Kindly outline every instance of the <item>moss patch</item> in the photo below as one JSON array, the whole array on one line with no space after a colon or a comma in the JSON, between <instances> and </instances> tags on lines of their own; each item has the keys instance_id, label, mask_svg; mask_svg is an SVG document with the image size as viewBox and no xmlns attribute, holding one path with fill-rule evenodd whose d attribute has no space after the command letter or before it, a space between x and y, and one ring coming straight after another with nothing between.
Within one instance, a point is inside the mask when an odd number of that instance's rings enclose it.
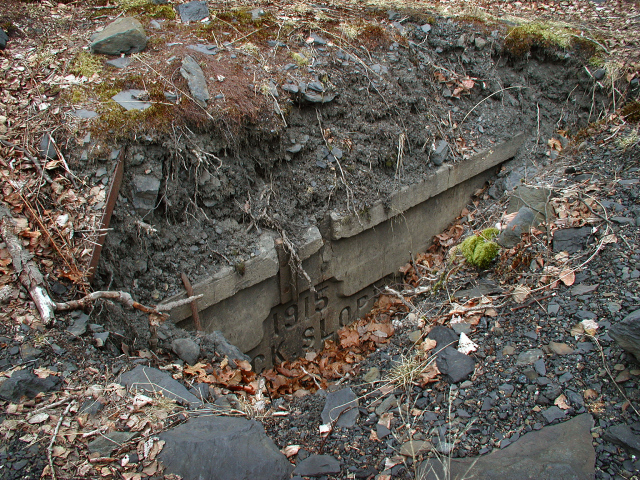
<instances>
[{"instance_id":1,"label":"moss patch","mask_svg":"<svg viewBox=\"0 0 640 480\"><path fill-rule=\"evenodd\" d=\"M71 73L77 76L84 76L88 78L92 77L95 74L100 74L103 69L103 63L101 57L81 50L76 56L70 69Z\"/></svg>"},{"instance_id":2,"label":"moss patch","mask_svg":"<svg viewBox=\"0 0 640 480\"><path fill-rule=\"evenodd\" d=\"M577 36L575 31L569 27L564 25L553 23L532 22L514 27L510 29L505 39L504 45L505 51L515 57L520 57L528 53L535 48L557 48L566 49L572 46L580 47L586 50L589 55L593 55L597 49L595 44L591 41L585 38L581 38Z\"/></svg>"},{"instance_id":3,"label":"moss patch","mask_svg":"<svg viewBox=\"0 0 640 480\"><path fill-rule=\"evenodd\" d=\"M494 228L484 229L479 235L470 236L461 243L459 248L468 263L478 268L484 269L489 266L496 256L500 248L497 243L491 241L498 234L498 230Z\"/></svg>"},{"instance_id":4,"label":"moss patch","mask_svg":"<svg viewBox=\"0 0 640 480\"><path fill-rule=\"evenodd\" d=\"M640 122L640 101L635 101L628 104L623 107L621 112L627 122L631 123Z\"/></svg>"}]
</instances>

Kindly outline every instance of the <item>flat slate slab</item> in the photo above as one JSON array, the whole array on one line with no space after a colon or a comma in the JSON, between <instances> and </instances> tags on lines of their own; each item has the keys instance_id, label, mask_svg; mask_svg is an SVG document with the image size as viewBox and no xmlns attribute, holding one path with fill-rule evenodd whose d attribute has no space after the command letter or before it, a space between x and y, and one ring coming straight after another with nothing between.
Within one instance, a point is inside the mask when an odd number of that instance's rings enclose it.
<instances>
[{"instance_id":1,"label":"flat slate slab","mask_svg":"<svg viewBox=\"0 0 640 480\"><path fill-rule=\"evenodd\" d=\"M166 442L158 458L167 468L166 472L178 474L185 480L197 480L201 479L214 480L284 480L290 478L293 466L265 433L263 426L256 421L237 417L211 416L194 417L184 424L159 435Z\"/></svg>"},{"instance_id":2,"label":"flat slate slab","mask_svg":"<svg viewBox=\"0 0 640 480\"><path fill-rule=\"evenodd\" d=\"M359 416L358 402L355 393L349 388L345 388L335 392L330 393L327 397L325 405L321 415L323 423L327 424L335 422L337 427L350 428L354 426Z\"/></svg>"},{"instance_id":3,"label":"flat slate slab","mask_svg":"<svg viewBox=\"0 0 640 480\"><path fill-rule=\"evenodd\" d=\"M505 449L497 450L488 455L461 459L451 459L449 472L445 475L442 463L437 459L429 459L421 464L418 478L429 480L448 478L472 478L476 480L595 480L595 451L592 444L591 429L593 425L593 420L590 414L582 414L564 423L528 433Z\"/></svg>"},{"instance_id":4,"label":"flat slate slab","mask_svg":"<svg viewBox=\"0 0 640 480\"><path fill-rule=\"evenodd\" d=\"M176 401L181 404L185 404L191 407L195 408L202 405L202 401L186 389L187 388L174 379L167 373L154 368L139 365L134 369L124 373L118 378L117 382L129 388L133 388L145 391L151 393L161 393L166 397Z\"/></svg>"}]
</instances>

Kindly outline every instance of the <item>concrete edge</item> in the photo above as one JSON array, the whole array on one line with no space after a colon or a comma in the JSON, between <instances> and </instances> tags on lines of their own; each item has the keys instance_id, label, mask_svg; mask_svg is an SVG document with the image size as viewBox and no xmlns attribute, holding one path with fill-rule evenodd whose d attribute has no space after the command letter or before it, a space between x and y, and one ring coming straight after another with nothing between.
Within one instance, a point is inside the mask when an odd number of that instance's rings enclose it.
<instances>
[{"instance_id":1,"label":"concrete edge","mask_svg":"<svg viewBox=\"0 0 640 480\"><path fill-rule=\"evenodd\" d=\"M332 240L351 237L371 228L407 210L488 169L513 157L524 142L526 135L521 132L502 144L472 156L469 160L453 165L445 165L441 166L423 182L404 188L392 195L390 201L386 202L379 201L366 211L359 215L344 215L332 211L330 215L330 231Z\"/></svg>"}]
</instances>

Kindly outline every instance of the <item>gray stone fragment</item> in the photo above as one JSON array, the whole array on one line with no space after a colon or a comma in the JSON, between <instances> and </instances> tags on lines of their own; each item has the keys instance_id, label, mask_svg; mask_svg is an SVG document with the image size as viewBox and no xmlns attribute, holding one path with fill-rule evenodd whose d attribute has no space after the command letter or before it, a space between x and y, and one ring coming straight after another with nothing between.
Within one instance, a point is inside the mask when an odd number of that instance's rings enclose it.
<instances>
[{"instance_id":1,"label":"gray stone fragment","mask_svg":"<svg viewBox=\"0 0 640 480\"><path fill-rule=\"evenodd\" d=\"M19 370L12 373L11 377L5 380L0 386L0 398L13 403L19 403L23 397L31 399L40 393L53 391L59 389L60 381L60 377L51 375L45 378L40 378L31 372L26 370Z\"/></svg>"},{"instance_id":2,"label":"gray stone fragment","mask_svg":"<svg viewBox=\"0 0 640 480\"><path fill-rule=\"evenodd\" d=\"M359 416L358 402L355 393L349 388L345 388L336 392L332 392L327 396L321 416L324 424L328 424L337 421L335 424L337 427L350 428L354 426Z\"/></svg>"},{"instance_id":3,"label":"gray stone fragment","mask_svg":"<svg viewBox=\"0 0 640 480\"><path fill-rule=\"evenodd\" d=\"M497 450L485 456L456 459L429 459L421 464L416 478L431 480L449 478L454 479L471 478L478 480L595 480L595 453L590 430L593 424L590 414L583 414L561 424L547 427L526 434L504 449ZM445 476L442 462L446 462L451 467Z\"/></svg>"},{"instance_id":4,"label":"gray stone fragment","mask_svg":"<svg viewBox=\"0 0 640 480\"><path fill-rule=\"evenodd\" d=\"M432 28L430 24L425 24L420 27L420 28L424 33L428 33L430 32Z\"/></svg>"},{"instance_id":5,"label":"gray stone fragment","mask_svg":"<svg viewBox=\"0 0 640 480\"><path fill-rule=\"evenodd\" d=\"M449 152L449 146L446 140L440 140L434 145L432 149L430 158L434 165L439 166L443 164L446 160L448 156Z\"/></svg>"},{"instance_id":6,"label":"gray stone fragment","mask_svg":"<svg viewBox=\"0 0 640 480\"><path fill-rule=\"evenodd\" d=\"M216 55L218 52L218 47L215 45L201 44L197 44L195 45L190 45L186 47L190 49L207 55Z\"/></svg>"},{"instance_id":7,"label":"gray stone fragment","mask_svg":"<svg viewBox=\"0 0 640 480\"><path fill-rule=\"evenodd\" d=\"M183 23L197 22L206 18L209 16L209 10L206 1L193 1L176 6L178 13Z\"/></svg>"},{"instance_id":8,"label":"gray stone fragment","mask_svg":"<svg viewBox=\"0 0 640 480\"><path fill-rule=\"evenodd\" d=\"M215 353L223 357L228 357L230 364L234 369L236 367L235 360L251 361L250 357L241 352L236 346L228 342L221 331L215 331L202 337L201 346L202 350L212 354Z\"/></svg>"},{"instance_id":9,"label":"gray stone fragment","mask_svg":"<svg viewBox=\"0 0 640 480\"><path fill-rule=\"evenodd\" d=\"M473 358L459 352L454 347L448 347L438 353L437 360L437 367L450 383L457 383L466 379L474 372L475 366L475 361Z\"/></svg>"},{"instance_id":10,"label":"gray stone fragment","mask_svg":"<svg viewBox=\"0 0 640 480\"><path fill-rule=\"evenodd\" d=\"M546 369L545 362L543 358L540 358L533 363L535 371L541 376L545 376L546 374Z\"/></svg>"},{"instance_id":11,"label":"gray stone fragment","mask_svg":"<svg viewBox=\"0 0 640 480\"><path fill-rule=\"evenodd\" d=\"M330 455L311 455L299 463L296 467L293 473L302 476L318 477L327 475L340 473L340 462Z\"/></svg>"},{"instance_id":12,"label":"gray stone fragment","mask_svg":"<svg viewBox=\"0 0 640 480\"><path fill-rule=\"evenodd\" d=\"M449 346L453 346L455 347L458 341L459 337L453 330L447 327L441 326L434 326L427 336L427 338L431 339L436 341L436 349L434 349L433 354L437 353L441 350Z\"/></svg>"},{"instance_id":13,"label":"gray stone fragment","mask_svg":"<svg viewBox=\"0 0 640 480\"><path fill-rule=\"evenodd\" d=\"M50 159L57 159L57 153L55 147L55 142L49 134L44 134L41 139L39 148L40 154L43 158Z\"/></svg>"},{"instance_id":14,"label":"gray stone fragment","mask_svg":"<svg viewBox=\"0 0 640 480\"><path fill-rule=\"evenodd\" d=\"M145 110L153 105L148 100L148 96L147 91L135 89L130 89L119 92L111 98L128 111L131 110Z\"/></svg>"},{"instance_id":15,"label":"gray stone fragment","mask_svg":"<svg viewBox=\"0 0 640 480\"><path fill-rule=\"evenodd\" d=\"M203 71L199 65L191 56L187 55L183 60L180 70L181 74L187 81L191 94L199 105L204 108L210 98L206 80Z\"/></svg>"},{"instance_id":16,"label":"gray stone fragment","mask_svg":"<svg viewBox=\"0 0 640 480\"><path fill-rule=\"evenodd\" d=\"M313 41L314 44L317 45L323 46L327 44L327 40L322 37L313 31L310 35L310 37Z\"/></svg>"},{"instance_id":17,"label":"gray stone fragment","mask_svg":"<svg viewBox=\"0 0 640 480\"><path fill-rule=\"evenodd\" d=\"M84 334L86 331L87 324L89 317L88 315L83 313L79 317L75 319L73 323L67 330L71 334L78 337Z\"/></svg>"},{"instance_id":18,"label":"gray stone fragment","mask_svg":"<svg viewBox=\"0 0 640 480\"><path fill-rule=\"evenodd\" d=\"M160 439L166 442L158 458L166 467L166 472L179 475L186 480L208 479L225 480L284 480L290 478L293 467L272 441L265 433L261 424L255 421L242 418L218 416L204 416L189 419L186 423L159 435Z\"/></svg>"},{"instance_id":19,"label":"gray stone fragment","mask_svg":"<svg viewBox=\"0 0 640 480\"><path fill-rule=\"evenodd\" d=\"M541 349L532 349L519 353L516 363L517 366L529 365L535 362L539 359L543 358L543 353Z\"/></svg>"},{"instance_id":20,"label":"gray stone fragment","mask_svg":"<svg viewBox=\"0 0 640 480\"><path fill-rule=\"evenodd\" d=\"M79 109L77 110L73 110L69 113L74 116L78 118L89 119L89 118L93 118L98 116L98 112L92 111L85 109Z\"/></svg>"},{"instance_id":21,"label":"gray stone fragment","mask_svg":"<svg viewBox=\"0 0 640 480\"><path fill-rule=\"evenodd\" d=\"M283 84L281 87L283 91L295 94L299 92L299 89L297 85L293 84Z\"/></svg>"},{"instance_id":22,"label":"gray stone fragment","mask_svg":"<svg viewBox=\"0 0 640 480\"><path fill-rule=\"evenodd\" d=\"M390 395L383 400L382 403L375 408L375 413L379 416L383 414L393 407L396 408L398 405L396 397L394 395Z\"/></svg>"},{"instance_id":23,"label":"gray stone fragment","mask_svg":"<svg viewBox=\"0 0 640 480\"><path fill-rule=\"evenodd\" d=\"M141 390L152 393L161 393L166 397L172 399L181 404L185 404L191 407L197 407L202 405L201 401L187 390L182 384L172 378L170 374L151 367L146 367L139 364L135 369L121 374L117 382L129 388Z\"/></svg>"},{"instance_id":24,"label":"gray stone fragment","mask_svg":"<svg viewBox=\"0 0 640 480\"><path fill-rule=\"evenodd\" d=\"M6 48L6 44L9 39L8 35L7 35L3 29L0 29L0 49L3 50Z\"/></svg>"},{"instance_id":25,"label":"gray stone fragment","mask_svg":"<svg viewBox=\"0 0 640 480\"><path fill-rule=\"evenodd\" d=\"M263 16L265 15L265 11L261 8L256 8L252 10L251 9L252 20L254 21L258 20Z\"/></svg>"},{"instance_id":26,"label":"gray stone fragment","mask_svg":"<svg viewBox=\"0 0 640 480\"><path fill-rule=\"evenodd\" d=\"M175 339L172 343L172 349L175 354L185 362L190 365L192 365L196 363L200 355L200 348L198 344L193 340L189 338L183 338L179 339Z\"/></svg>"},{"instance_id":27,"label":"gray stone fragment","mask_svg":"<svg viewBox=\"0 0 640 480\"><path fill-rule=\"evenodd\" d=\"M109 55L118 55L122 53L127 54L141 52L146 46L147 42L147 38L141 23L136 19L129 17L124 17L116 20L110 24L93 38L90 48L91 52Z\"/></svg>"},{"instance_id":28,"label":"gray stone fragment","mask_svg":"<svg viewBox=\"0 0 640 480\"><path fill-rule=\"evenodd\" d=\"M88 449L91 453L99 453L100 457L110 457L111 453L118 449L123 445L138 435L138 432L120 432L116 431L102 435L91 442L87 445Z\"/></svg>"},{"instance_id":29,"label":"gray stone fragment","mask_svg":"<svg viewBox=\"0 0 640 480\"><path fill-rule=\"evenodd\" d=\"M528 232L532 225L536 224L534 211L528 207L522 207L517 214L508 224L500 234L496 238L497 243L506 248L512 248L520 242L522 233Z\"/></svg>"},{"instance_id":30,"label":"gray stone fragment","mask_svg":"<svg viewBox=\"0 0 640 480\"><path fill-rule=\"evenodd\" d=\"M624 424L621 424L613 426L606 429L603 436L604 440L615 444L621 446L631 454L636 456L640 456L640 435L634 434L629 426Z\"/></svg>"},{"instance_id":31,"label":"gray stone fragment","mask_svg":"<svg viewBox=\"0 0 640 480\"><path fill-rule=\"evenodd\" d=\"M608 334L626 351L632 354L640 361L640 309L634 311L628 315L620 322L614 325L608 330Z\"/></svg>"},{"instance_id":32,"label":"gray stone fragment","mask_svg":"<svg viewBox=\"0 0 640 480\"><path fill-rule=\"evenodd\" d=\"M480 37L476 37L474 41L476 49L482 49L487 43L487 41Z\"/></svg>"},{"instance_id":33,"label":"gray stone fragment","mask_svg":"<svg viewBox=\"0 0 640 480\"><path fill-rule=\"evenodd\" d=\"M575 253L585 248L592 231L591 227L583 227L579 228L571 228L556 230L553 235L553 248L554 252L566 251L570 254Z\"/></svg>"},{"instance_id":34,"label":"gray stone fragment","mask_svg":"<svg viewBox=\"0 0 640 480\"><path fill-rule=\"evenodd\" d=\"M105 405L99 401L92 398L85 400L78 410L78 414L82 414L85 413L91 416L93 416L100 412L104 407Z\"/></svg>"},{"instance_id":35,"label":"gray stone fragment","mask_svg":"<svg viewBox=\"0 0 640 480\"><path fill-rule=\"evenodd\" d=\"M130 65L132 61L131 58L125 57L118 57L118 58L106 61L106 65L107 64L116 68L124 68Z\"/></svg>"},{"instance_id":36,"label":"gray stone fragment","mask_svg":"<svg viewBox=\"0 0 640 480\"><path fill-rule=\"evenodd\" d=\"M556 406L552 406L541 413L545 419L547 423L551 423L554 421L562 418L566 415L565 411Z\"/></svg>"},{"instance_id":37,"label":"gray stone fragment","mask_svg":"<svg viewBox=\"0 0 640 480\"><path fill-rule=\"evenodd\" d=\"M95 332L93 336L97 347L103 347L106 343L109 337L109 332Z\"/></svg>"},{"instance_id":38,"label":"gray stone fragment","mask_svg":"<svg viewBox=\"0 0 640 480\"><path fill-rule=\"evenodd\" d=\"M143 216L155 209L160 186L160 180L150 175L134 175L132 179L132 186L133 204L139 214Z\"/></svg>"},{"instance_id":39,"label":"gray stone fragment","mask_svg":"<svg viewBox=\"0 0 640 480\"><path fill-rule=\"evenodd\" d=\"M328 103L334 100L336 96L335 94L326 92L322 93L318 93L306 91L303 96L303 99L311 103L319 103L321 104Z\"/></svg>"}]
</instances>

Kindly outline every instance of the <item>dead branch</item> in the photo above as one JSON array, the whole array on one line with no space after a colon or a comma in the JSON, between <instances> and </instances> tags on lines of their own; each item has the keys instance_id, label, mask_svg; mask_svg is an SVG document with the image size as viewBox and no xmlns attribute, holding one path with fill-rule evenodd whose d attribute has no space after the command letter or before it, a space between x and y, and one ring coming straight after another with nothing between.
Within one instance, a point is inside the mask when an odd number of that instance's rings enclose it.
<instances>
[{"instance_id":1,"label":"dead branch","mask_svg":"<svg viewBox=\"0 0 640 480\"><path fill-rule=\"evenodd\" d=\"M50 298L45 288L43 287L44 279L30 253L23 248L19 238L15 233L15 228L13 216L10 213L4 206L0 206L0 229L10 255L12 259L12 264L22 285L26 288L35 304L45 325L51 324L55 318L54 315L54 303Z\"/></svg>"},{"instance_id":2,"label":"dead branch","mask_svg":"<svg viewBox=\"0 0 640 480\"><path fill-rule=\"evenodd\" d=\"M80 299L67 302L54 303L54 311L66 311L70 310L83 309L93 302L99 299L106 299L116 301L131 309L136 309L149 314L154 314L166 317L161 311L169 310L189 303L202 297L203 295L193 296L153 308L143 305L135 301L129 293L120 291L99 291L91 293Z\"/></svg>"},{"instance_id":3,"label":"dead branch","mask_svg":"<svg viewBox=\"0 0 640 480\"><path fill-rule=\"evenodd\" d=\"M55 442L55 440L65 417L69 412L72 407L76 402L74 399L66 408L64 412L60 416L54 431L50 442L47 448L48 463L51 471L50 473L52 480L56 480L56 475L53 460L53 449Z\"/></svg>"}]
</instances>

